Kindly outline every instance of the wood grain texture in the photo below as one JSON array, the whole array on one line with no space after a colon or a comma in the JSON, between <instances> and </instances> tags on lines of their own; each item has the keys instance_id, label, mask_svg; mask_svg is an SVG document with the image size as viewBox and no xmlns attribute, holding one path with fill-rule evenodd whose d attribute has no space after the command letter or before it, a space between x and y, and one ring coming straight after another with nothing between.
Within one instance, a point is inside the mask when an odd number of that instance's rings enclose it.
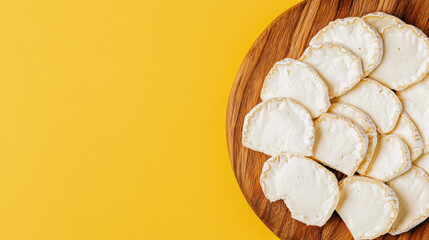
<instances>
[{"instance_id":1,"label":"wood grain texture","mask_svg":"<svg viewBox=\"0 0 429 240\"><path fill-rule=\"evenodd\" d=\"M429 33L429 0L309 0L296 5L282 14L270 24L255 42L244 59L233 84L228 103L226 125L228 148L232 166L238 183L246 199L254 211L265 224L281 239L316 239L339 240L353 239L347 228L335 212L332 217L324 227L311 227L292 219L286 206L280 201L271 204L264 196L259 183L259 178L263 164L269 157L261 153L244 148L241 143L241 133L245 115L256 105L261 101L259 94L266 75L275 62L286 57L298 59L301 55L311 39L319 30L335 19L351 16L362 16L368 13L379 11L385 12L399 17L407 23L415 25L427 34ZM429 219L409 232L398 236L384 235L377 239L429 239ZM334 171L339 179L343 177L342 174Z\"/></svg>"}]
</instances>

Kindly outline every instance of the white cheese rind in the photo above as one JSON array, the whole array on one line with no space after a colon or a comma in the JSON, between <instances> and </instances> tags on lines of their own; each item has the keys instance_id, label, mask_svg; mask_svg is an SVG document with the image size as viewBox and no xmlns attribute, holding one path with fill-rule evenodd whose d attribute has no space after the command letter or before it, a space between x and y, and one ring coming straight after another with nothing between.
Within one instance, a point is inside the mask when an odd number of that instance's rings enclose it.
<instances>
[{"instance_id":1,"label":"white cheese rind","mask_svg":"<svg viewBox=\"0 0 429 240\"><path fill-rule=\"evenodd\" d=\"M365 20L379 32L385 27L392 26L392 25L405 24L402 20L394 16L381 12L374 12L361 17Z\"/></svg>"},{"instance_id":2,"label":"white cheese rind","mask_svg":"<svg viewBox=\"0 0 429 240\"><path fill-rule=\"evenodd\" d=\"M411 161L416 160L422 153L424 147L422 139L420 134L416 126L409 116L406 112L402 112L400 116L397 124L393 130L388 134L393 134L402 138L405 142L409 148L411 157Z\"/></svg>"},{"instance_id":3,"label":"white cheese rind","mask_svg":"<svg viewBox=\"0 0 429 240\"><path fill-rule=\"evenodd\" d=\"M251 149L262 152L268 155L275 156L285 152L300 154L306 156L311 156L314 142L314 128L311 116L307 110L300 104L288 98L272 98L257 105L246 115L243 126L242 139L242 144Z\"/></svg>"},{"instance_id":4,"label":"white cheese rind","mask_svg":"<svg viewBox=\"0 0 429 240\"><path fill-rule=\"evenodd\" d=\"M408 231L429 217L429 176L420 168L413 166L410 170L398 177L386 183L395 191L399 201L399 215L389 231L390 234L395 235Z\"/></svg>"},{"instance_id":5,"label":"white cheese rind","mask_svg":"<svg viewBox=\"0 0 429 240\"><path fill-rule=\"evenodd\" d=\"M261 187L266 197L272 202L278 200L283 199L290 211L293 218L308 225L323 226L331 216L337 205L339 198L339 191L337 179L334 174L316 162L308 158L302 156L289 154L283 154L268 159L264 164L260 180Z\"/></svg>"},{"instance_id":6,"label":"white cheese rind","mask_svg":"<svg viewBox=\"0 0 429 240\"><path fill-rule=\"evenodd\" d=\"M310 42L310 45L325 43L334 43L343 45L352 51L353 53L361 58L364 74L365 77L376 68L380 62L383 55L383 42L378 32L365 21L361 18L355 17L348 17L350 18L338 19L329 23L329 25L322 29L314 36Z\"/></svg>"},{"instance_id":7,"label":"white cheese rind","mask_svg":"<svg viewBox=\"0 0 429 240\"><path fill-rule=\"evenodd\" d=\"M377 146L374 152L373 158L367 170L365 175L380 181L386 182L400 175L410 169L411 165L410 152L405 142L399 137L395 135L381 135L378 140Z\"/></svg>"},{"instance_id":8,"label":"white cheese rind","mask_svg":"<svg viewBox=\"0 0 429 240\"><path fill-rule=\"evenodd\" d=\"M333 100L336 102L346 103L356 107L368 114L374 122L379 132L386 135L389 132L395 127L402 109L401 103L393 91L379 83L369 78L367 78L360 81L357 85L344 95L343 95Z\"/></svg>"},{"instance_id":9,"label":"white cheese rind","mask_svg":"<svg viewBox=\"0 0 429 240\"><path fill-rule=\"evenodd\" d=\"M340 192L340 199L336 210L348 228L355 239L373 239L388 232L398 214L398 199L390 187L383 183L369 178L357 176L352 176L341 180L339 184Z\"/></svg>"},{"instance_id":10,"label":"white cheese rind","mask_svg":"<svg viewBox=\"0 0 429 240\"><path fill-rule=\"evenodd\" d=\"M307 64L290 58L286 58L275 63L275 64L266 77L260 94L263 101L273 98L284 97L294 100L301 104L309 111L313 118L317 117L328 110L330 104L328 92L328 88L323 80L313 68Z\"/></svg>"},{"instance_id":11,"label":"white cheese rind","mask_svg":"<svg viewBox=\"0 0 429 240\"><path fill-rule=\"evenodd\" d=\"M422 80L429 71L429 38L420 30L411 25L404 24L385 27L380 31L384 44L384 54L380 64L370 75L370 77L380 82L384 85L392 89L398 90L402 90L413 84Z\"/></svg>"},{"instance_id":12,"label":"white cheese rind","mask_svg":"<svg viewBox=\"0 0 429 240\"><path fill-rule=\"evenodd\" d=\"M320 162L344 173L349 176L354 174L366 155L368 144L368 138L365 132L357 125L350 120L331 113L324 113L314 122L315 134L314 150L313 158Z\"/></svg>"},{"instance_id":13,"label":"white cheese rind","mask_svg":"<svg viewBox=\"0 0 429 240\"><path fill-rule=\"evenodd\" d=\"M300 59L300 61L307 63L315 69L325 82L328 88L330 98L337 97L343 94L349 90L355 85L356 85L363 76L363 71L360 58L355 55L349 50L344 47L337 44L324 43L318 44L310 45L304 52Z\"/></svg>"},{"instance_id":14,"label":"white cheese rind","mask_svg":"<svg viewBox=\"0 0 429 240\"><path fill-rule=\"evenodd\" d=\"M328 109L328 113L333 113L343 117L345 117L351 120L360 127L364 130L368 137L368 147L367 152L362 162L357 170L357 172L364 175L371 161L377 142L378 135L376 130L376 126L369 116L354 106L342 103L335 103Z\"/></svg>"}]
</instances>

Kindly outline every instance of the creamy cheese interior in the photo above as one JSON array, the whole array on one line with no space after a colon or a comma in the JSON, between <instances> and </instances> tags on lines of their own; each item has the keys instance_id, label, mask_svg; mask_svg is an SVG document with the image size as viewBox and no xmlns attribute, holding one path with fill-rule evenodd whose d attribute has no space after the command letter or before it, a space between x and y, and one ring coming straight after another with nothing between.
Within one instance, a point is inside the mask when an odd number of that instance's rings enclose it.
<instances>
[{"instance_id":1,"label":"creamy cheese interior","mask_svg":"<svg viewBox=\"0 0 429 240\"><path fill-rule=\"evenodd\" d=\"M424 147L422 139L420 134L416 126L407 113L403 112L400 116L397 124L393 130L389 133L399 136L402 140L404 140L408 146L410 150L411 160L413 161L417 159L422 153L422 151Z\"/></svg>"},{"instance_id":2,"label":"creamy cheese interior","mask_svg":"<svg viewBox=\"0 0 429 240\"><path fill-rule=\"evenodd\" d=\"M404 141L401 140L400 137L393 135L383 135L379 138L377 146L374 152L373 158L366 172L366 176L385 182L390 180L398 176L408 170L411 166L410 153L408 148Z\"/></svg>"},{"instance_id":3,"label":"creamy cheese interior","mask_svg":"<svg viewBox=\"0 0 429 240\"><path fill-rule=\"evenodd\" d=\"M354 106L342 103L335 103L331 105L328 111L329 112L337 114L337 115L345 117L351 120L364 130L368 137L368 149L364 159L357 170L359 173L364 175L368 167L373 155L375 148L377 144L378 137L375 125L368 115L363 112Z\"/></svg>"},{"instance_id":4,"label":"creamy cheese interior","mask_svg":"<svg viewBox=\"0 0 429 240\"><path fill-rule=\"evenodd\" d=\"M261 186L266 197L271 201L283 199L287 206L291 212L293 218L310 225L322 226L331 216L338 202L339 196L338 184L334 174L329 171L319 164L312 160L301 156L295 155L283 154L277 157L273 157L266 161L263 168L260 180Z\"/></svg>"},{"instance_id":5,"label":"creamy cheese interior","mask_svg":"<svg viewBox=\"0 0 429 240\"><path fill-rule=\"evenodd\" d=\"M396 95L390 89L371 79L367 78L360 81L357 85L344 95L341 96L335 99L335 101L352 105L357 107L371 117L377 127L378 131L384 134L390 132L395 127L402 109L401 103Z\"/></svg>"},{"instance_id":6,"label":"creamy cheese interior","mask_svg":"<svg viewBox=\"0 0 429 240\"><path fill-rule=\"evenodd\" d=\"M245 118L243 129L243 145L252 149L266 153L268 155L274 156L284 152L294 153L304 155L311 156L313 147L314 137L314 129L311 116L305 108L299 104L286 98L275 98L263 102L256 106Z\"/></svg>"},{"instance_id":7,"label":"creamy cheese interior","mask_svg":"<svg viewBox=\"0 0 429 240\"><path fill-rule=\"evenodd\" d=\"M361 60L351 52L341 46L333 44L317 44L309 46L304 53L300 60L312 66L324 80L329 90L329 94L330 98L340 96L357 84L359 80L363 77L363 73Z\"/></svg>"},{"instance_id":8,"label":"creamy cheese interior","mask_svg":"<svg viewBox=\"0 0 429 240\"><path fill-rule=\"evenodd\" d=\"M384 54L380 64L370 75L374 79L380 82L391 89L402 90L411 85L421 80L429 71L429 40L421 31L410 25L396 25L383 28L380 33L383 39L384 47Z\"/></svg>"},{"instance_id":9,"label":"creamy cheese interior","mask_svg":"<svg viewBox=\"0 0 429 240\"><path fill-rule=\"evenodd\" d=\"M388 182L388 184L395 192L399 200L399 214L397 218L389 232L390 233L396 235L407 231L425 220L429 215L429 177L423 170L417 167L412 167L411 169L402 175Z\"/></svg>"},{"instance_id":10,"label":"creamy cheese interior","mask_svg":"<svg viewBox=\"0 0 429 240\"><path fill-rule=\"evenodd\" d=\"M422 169L428 174L429 174L429 155L427 152L426 154L422 154L417 160L413 162L413 166L414 165Z\"/></svg>"},{"instance_id":11,"label":"creamy cheese interior","mask_svg":"<svg viewBox=\"0 0 429 240\"><path fill-rule=\"evenodd\" d=\"M365 177L352 176L345 179L340 182L340 200L336 209L342 219L345 223L355 239L372 239L384 234L388 231L396 218L398 213L398 202L394 193L389 187L382 183Z\"/></svg>"},{"instance_id":12,"label":"creamy cheese interior","mask_svg":"<svg viewBox=\"0 0 429 240\"><path fill-rule=\"evenodd\" d=\"M358 126L353 123L349 120L334 114L328 114L324 113L314 122L315 132L314 153L313 157L319 161L350 176L354 174L366 154L368 145L368 138L364 131Z\"/></svg>"},{"instance_id":13,"label":"creamy cheese interior","mask_svg":"<svg viewBox=\"0 0 429 240\"><path fill-rule=\"evenodd\" d=\"M337 43L345 46L353 52L353 53L361 58L365 77L379 64L379 63L383 54L383 42L378 32L362 19L357 17L348 17L350 18L339 19L332 22L326 27L317 33L315 37L314 36L309 45L321 43Z\"/></svg>"},{"instance_id":14,"label":"creamy cheese interior","mask_svg":"<svg viewBox=\"0 0 429 240\"><path fill-rule=\"evenodd\" d=\"M293 59L287 58L276 63L270 71L265 79L263 87L261 91L261 100L267 100L271 98L282 97L286 97L294 100L300 103L309 111L313 118L318 117L321 113L325 112L330 105L328 93L328 89L324 81L320 77L315 70L305 63Z\"/></svg>"},{"instance_id":15,"label":"creamy cheese interior","mask_svg":"<svg viewBox=\"0 0 429 240\"><path fill-rule=\"evenodd\" d=\"M429 74L421 81L409 87L403 91L398 91L397 94L399 98L400 98L404 108L404 111L407 112L417 127L421 135L424 145L424 152L427 153L429 152L429 114L427 114L429 111Z\"/></svg>"}]
</instances>

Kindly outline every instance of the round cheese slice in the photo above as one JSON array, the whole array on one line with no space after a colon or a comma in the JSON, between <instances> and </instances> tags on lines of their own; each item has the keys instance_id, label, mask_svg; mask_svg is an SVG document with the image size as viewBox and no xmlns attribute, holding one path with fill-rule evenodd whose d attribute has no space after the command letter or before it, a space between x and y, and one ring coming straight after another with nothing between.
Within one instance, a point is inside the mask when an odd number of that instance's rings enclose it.
<instances>
[{"instance_id":1,"label":"round cheese slice","mask_svg":"<svg viewBox=\"0 0 429 240\"><path fill-rule=\"evenodd\" d=\"M402 90L415 83L422 80L429 71L429 38L420 30L411 25L394 25L381 29L380 34L382 36L384 44L384 54L380 65L369 75L374 79L388 87L395 90Z\"/></svg>"},{"instance_id":2,"label":"round cheese slice","mask_svg":"<svg viewBox=\"0 0 429 240\"><path fill-rule=\"evenodd\" d=\"M284 152L294 153L307 156L311 156L314 142L314 128L312 119L308 111L300 104L288 98L272 98L257 105L246 115L243 126L242 139L242 144L251 149L262 152L268 155L274 156Z\"/></svg>"},{"instance_id":3,"label":"round cheese slice","mask_svg":"<svg viewBox=\"0 0 429 240\"><path fill-rule=\"evenodd\" d=\"M322 43L335 43L343 45L352 51L356 55L360 57L362 61L364 76L367 76L371 71L377 67L381 60L383 53L383 42L378 32L365 21L361 18L355 17L348 17L350 18L339 19L329 23L329 25L322 29L314 36L310 42L311 45Z\"/></svg>"},{"instance_id":4,"label":"round cheese slice","mask_svg":"<svg viewBox=\"0 0 429 240\"><path fill-rule=\"evenodd\" d=\"M315 132L314 153L313 157L318 161L337 170L338 170L349 176L354 174L366 155L368 144L368 138L364 131L350 120L331 113L324 113L314 122Z\"/></svg>"},{"instance_id":5,"label":"round cheese slice","mask_svg":"<svg viewBox=\"0 0 429 240\"><path fill-rule=\"evenodd\" d=\"M362 64L360 58L355 55L349 50L339 45L327 43L318 44L310 45L304 52L300 59L300 61L307 63L313 67L318 72L325 82L329 90L329 98L340 96L356 85L363 76Z\"/></svg>"},{"instance_id":6,"label":"round cheese slice","mask_svg":"<svg viewBox=\"0 0 429 240\"><path fill-rule=\"evenodd\" d=\"M380 32L384 27L393 26L391 25L405 24L402 20L394 16L381 12L374 12L361 17L366 21L378 31Z\"/></svg>"},{"instance_id":7,"label":"round cheese slice","mask_svg":"<svg viewBox=\"0 0 429 240\"><path fill-rule=\"evenodd\" d=\"M429 174L429 155L427 152L426 154L422 154L419 158L412 163L414 165L422 169L428 174Z\"/></svg>"},{"instance_id":8,"label":"round cheese slice","mask_svg":"<svg viewBox=\"0 0 429 240\"><path fill-rule=\"evenodd\" d=\"M386 182L400 175L406 171L411 167L410 153L408 148L406 144L400 137L393 135L383 135L379 137L377 146L374 153L373 158L367 170L365 175L380 181Z\"/></svg>"},{"instance_id":9,"label":"round cheese slice","mask_svg":"<svg viewBox=\"0 0 429 240\"><path fill-rule=\"evenodd\" d=\"M398 91L397 94L399 98L400 99L404 99L411 100L428 105L429 105L429 75L428 75L423 78L423 80L413 85L402 91Z\"/></svg>"},{"instance_id":10,"label":"round cheese slice","mask_svg":"<svg viewBox=\"0 0 429 240\"><path fill-rule=\"evenodd\" d=\"M380 133L385 134L391 131L395 127L402 109L401 103L395 93L381 84L369 78L367 78L360 81L357 85L344 95L334 99L334 101L349 104L357 107L371 117L377 127L377 129Z\"/></svg>"},{"instance_id":11,"label":"round cheese slice","mask_svg":"<svg viewBox=\"0 0 429 240\"><path fill-rule=\"evenodd\" d=\"M424 146L424 150L423 148L424 153L428 153L429 151L429 113L428 115L429 109L429 105L427 105L417 101L411 100L402 99L401 101L405 111L408 113L413 120L419 131L423 140Z\"/></svg>"},{"instance_id":12,"label":"round cheese slice","mask_svg":"<svg viewBox=\"0 0 429 240\"><path fill-rule=\"evenodd\" d=\"M390 234L395 235L409 231L411 229L428 218L429 214L429 176L420 168L413 166L411 169L402 175L392 180L387 183L397 195L399 202L399 215L389 231Z\"/></svg>"},{"instance_id":13,"label":"round cheese slice","mask_svg":"<svg viewBox=\"0 0 429 240\"><path fill-rule=\"evenodd\" d=\"M264 164L260 180L261 187L266 197L272 202L278 200L283 199L288 208L291 212L291 217L308 225L323 226L331 216L337 205L339 198L339 191L337 179L334 174L319 164L312 160L303 156L287 154L283 154L268 159Z\"/></svg>"},{"instance_id":14,"label":"round cheese slice","mask_svg":"<svg viewBox=\"0 0 429 240\"><path fill-rule=\"evenodd\" d=\"M398 122L396 126L389 134L393 134L398 136L402 138L401 139L405 141L409 148L411 157L411 161L415 160L422 154L422 150L424 146L423 143L421 136L417 128L414 123L406 112L402 112L399 118Z\"/></svg>"},{"instance_id":15,"label":"round cheese slice","mask_svg":"<svg viewBox=\"0 0 429 240\"><path fill-rule=\"evenodd\" d=\"M373 155L375 148L377 144L377 133L375 125L368 115L363 112L357 108L351 105L340 103L335 103L328 109L328 113L333 113L343 117L345 117L351 120L365 131L365 132L368 137L368 147L367 152L362 162L357 170L357 172L364 175L366 170L368 167Z\"/></svg>"},{"instance_id":16,"label":"round cheese slice","mask_svg":"<svg viewBox=\"0 0 429 240\"><path fill-rule=\"evenodd\" d=\"M354 239L373 239L388 232L393 223L397 217L398 213L398 199L390 187L383 183L369 178L358 176L353 176L342 179L339 184L340 192L340 200L337 206L336 210L350 231Z\"/></svg>"},{"instance_id":17,"label":"round cheese slice","mask_svg":"<svg viewBox=\"0 0 429 240\"><path fill-rule=\"evenodd\" d=\"M429 152L429 114L427 114L429 111L429 74L420 82L413 85L409 87L403 91L398 91L397 94L403 105L404 111L408 113L410 117L414 122L418 129L421 135L423 141L424 147L424 152L427 153Z\"/></svg>"},{"instance_id":18,"label":"round cheese slice","mask_svg":"<svg viewBox=\"0 0 429 240\"><path fill-rule=\"evenodd\" d=\"M287 58L277 62L269 72L265 79L261 92L261 99L264 101L271 98L282 97L286 97L294 100L300 103L309 111L313 118L317 117L328 110L330 103L328 93L328 89L325 83L314 69L307 64L290 58Z\"/></svg>"}]
</instances>

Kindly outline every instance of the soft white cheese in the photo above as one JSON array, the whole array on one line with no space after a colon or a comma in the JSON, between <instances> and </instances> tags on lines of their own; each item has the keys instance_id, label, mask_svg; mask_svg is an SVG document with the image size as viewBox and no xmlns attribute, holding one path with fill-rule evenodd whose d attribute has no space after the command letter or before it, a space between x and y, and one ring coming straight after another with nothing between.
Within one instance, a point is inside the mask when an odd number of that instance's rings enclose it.
<instances>
[{"instance_id":1,"label":"soft white cheese","mask_svg":"<svg viewBox=\"0 0 429 240\"><path fill-rule=\"evenodd\" d=\"M426 154L422 154L418 159L411 163L414 165L422 169L428 174L429 174L429 153L424 153Z\"/></svg>"},{"instance_id":2,"label":"soft white cheese","mask_svg":"<svg viewBox=\"0 0 429 240\"><path fill-rule=\"evenodd\" d=\"M377 142L378 137L375 124L374 123L369 116L354 106L342 103L333 103L327 112L338 114L337 115L348 118L364 130L368 137L368 149L364 159L357 170L357 172L364 175L371 161Z\"/></svg>"},{"instance_id":3,"label":"soft white cheese","mask_svg":"<svg viewBox=\"0 0 429 240\"><path fill-rule=\"evenodd\" d=\"M339 194L338 183L335 175L319 164L312 160L303 156L287 154L282 155L268 159L264 164L260 180L261 187L266 197L272 202L278 200L283 199L290 211L293 218L309 225L323 226L331 216L339 200Z\"/></svg>"},{"instance_id":4,"label":"soft white cheese","mask_svg":"<svg viewBox=\"0 0 429 240\"><path fill-rule=\"evenodd\" d=\"M350 18L339 19L329 23L329 25L322 29L314 36L310 42L311 45L322 43L335 43L343 45L352 51L353 53L361 58L364 72L364 76L366 76L376 68L380 62L383 55L383 42L378 32L365 21L361 18L355 17L348 17Z\"/></svg>"},{"instance_id":5,"label":"soft white cheese","mask_svg":"<svg viewBox=\"0 0 429 240\"><path fill-rule=\"evenodd\" d=\"M395 235L408 231L426 219L429 215L429 176L420 168L413 166L411 169L402 175L388 182L388 184L395 192L399 200L399 215L389 231L390 234Z\"/></svg>"},{"instance_id":6,"label":"soft white cheese","mask_svg":"<svg viewBox=\"0 0 429 240\"><path fill-rule=\"evenodd\" d=\"M403 91L398 91L397 94L402 103L405 112L407 112L410 117L413 121L417 127L421 135L424 145L424 152L427 153L429 152L429 113L429 74L421 81L409 87Z\"/></svg>"},{"instance_id":7,"label":"soft white cheese","mask_svg":"<svg viewBox=\"0 0 429 240\"><path fill-rule=\"evenodd\" d=\"M335 99L336 102L346 103L357 107L369 115L376 125L379 132L385 134L391 131L395 127L402 109L401 103L395 93L381 84L373 80L367 78L360 81L357 85L344 95L341 96Z\"/></svg>"},{"instance_id":8,"label":"soft white cheese","mask_svg":"<svg viewBox=\"0 0 429 240\"><path fill-rule=\"evenodd\" d=\"M407 144L410 150L411 158L412 161L416 160L422 153L422 151L424 147L422 139L420 134L416 126L409 116L406 112L402 112L400 116L397 124L395 127L389 134L393 134L399 136Z\"/></svg>"},{"instance_id":9,"label":"soft white cheese","mask_svg":"<svg viewBox=\"0 0 429 240\"><path fill-rule=\"evenodd\" d=\"M384 234L387 233L398 215L398 199L395 194L386 184L369 178L356 176L351 176L340 181L340 199L336 210L348 228L355 239L372 239Z\"/></svg>"},{"instance_id":10,"label":"soft white cheese","mask_svg":"<svg viewBox=\"0 0 429 240\"><path fill-rule=\"evenodd\" d=\"M312 119L308 111L302 106L293 100L285 98L274 98L263 102L254 107L246 116L244 122L242 136L242 144L251 149L262 152L268 155L274 156L284 152L294 153L307 156L311 156L314 142L314 128Z\"/></svg>"},{"instance_id":11,"label":"soft white cheese","mask_svg":"<svg viewBox=\"0 0 429 240\"><path fill-rule=\"evenodd\" d=\"M391 89L402 90L415 83L423 79L429 71L429 38L420 30L411 25L395 25L383 28L380 32L384 43L384 54L380 64L370 75L370 77L380 82Z\"/></svg>"},{"instance_id":12,"label":"soft white cheese","mask_svg":"<svg viewBox=\"0 0 429 240\"><path fill-rule=\"evenodd\" d=\"M310 45L304 52L300 59L300 61L307 63L313 67L320 75L325 82L329 90L329 97L331 98L340 96L349 90L355 85L356 85L363 76L363 71L360 58L355 55L349 50L342 46L336 44L326 43Z\"/></svg>"},{"instance_id":13,"label":"soft white cheese","mask_svg":"<svg viewBox=\"0 0 429 240\"><path fill-rule=\"evenodd\" d=\"M395 135L383 135L379 137L377 146L374 153L373 158L367 170L365 175L380 181L386 182L400 175L409 169L410 169L411 165L410 153L408 148L405 142L399 137Z\"/></svg>"},{"instance_id":14,"label":"soft white cheese","mask_svg":"<svg viewBox=\"0 0 429 240\"><path fill-rule=\"evenodd\" d=\"M368 138L364 131L350 120L331 113L324 113L314 122L315 132L314 154L313 157L318 161L342 172L349 176L353 175L366 155L368 144Z\"/></svg>"},{"instance_id":15,"label":"soft white cheese","mask_svg":"<svg viewBox=\"0 0 429 240\"><path fill-rule=\"evenodd\" d=\"M267 100L271 98L284 97L294 100L301 104L309 111L313 118L317 117L321 114L327 111L330 105L328 89L325 83L313 68L307 64L290 58L287 58L277 62L269 72L265 79L260 95L262 100Z\"/></svg>"}]
</instances>

